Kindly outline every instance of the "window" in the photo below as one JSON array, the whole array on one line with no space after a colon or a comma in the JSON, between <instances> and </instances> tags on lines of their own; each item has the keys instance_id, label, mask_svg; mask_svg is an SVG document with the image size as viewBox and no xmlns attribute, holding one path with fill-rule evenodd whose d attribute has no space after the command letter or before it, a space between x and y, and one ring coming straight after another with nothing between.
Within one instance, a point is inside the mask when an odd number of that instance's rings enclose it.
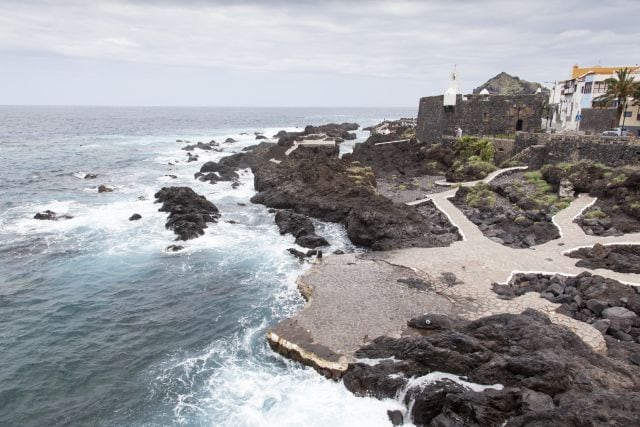
<instances>
[{"instance_id":1,"label":"window","mask_svg":"<svg viewBox=\"0 0 640 427\"><path fill-rule=\"evenodd\" d=\"M582 91L583 94L587 94L591 93L592 89L592 82L588 82L583 86Z\"/></svg>"},{"instance_id":2,"label":"window","mask_svg":"<svg viewBox=\"0 0 640 427\"><path fill-rule=\"evenodd\" d=\"M630 111L625 111L624 113L624 117L628 118L632 117L632 112Z\"/></svg>"},{"instance_id":3,"label":"window","mask_svg":"<svg viewBox=\"0 0 640 427\"><path fill-rule=\"evenodd\" d=\"M600 94L605 93L607 89L607 85L606 83L602 81L603 82L595 82L593 85L593 93L596 94Z\"/></svg>"},{"instance_id":4,"label":"window","mask_svg":"<svg viewBox=\"0 0 640 427\"><path fill-rule=\"evenodd\" d=\"M489 113L488 112L484 112L483 115L483 121L488 121L489 117Z\"/></svg>"}]
</instances>

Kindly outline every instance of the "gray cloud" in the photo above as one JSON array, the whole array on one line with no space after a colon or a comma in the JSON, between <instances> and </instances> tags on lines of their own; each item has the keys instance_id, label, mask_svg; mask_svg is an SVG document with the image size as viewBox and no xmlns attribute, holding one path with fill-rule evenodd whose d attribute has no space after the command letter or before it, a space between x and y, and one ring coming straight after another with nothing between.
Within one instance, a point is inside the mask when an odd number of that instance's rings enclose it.
<instances>
[{"instance_id":1,"label":"gray cloud","mask_svg":"<svg viewBox=\"0 0 640 427\"><path fill-rule=\"evenodd\" d=\"M368 103L412 105L420 95L442 92L454 63L460 72L462 88L467 91L503 70L529 80L546 81L567 76L572 64L631 64L639 62L636 44L640 31L627 17L638 16L640 4L626 1L599 2L586 0L523 2L495 0L487 1L346 1L224 0L55 1L5 1L0 3L0 55L5 68L0 68L1 86L10 77L20 86L21 75L47 72L30 68L24 56L65 69L69 80L78 64L85 64L78 73L98 73L102 79L111 79L101 71L110 69L115 79L123 69L154 70L156 81L171 85L172 69L192 70L202 86L219 87L214 75L241 75L249 88L255 84L278 85L277 92L285 94L288 102L300 105L314 104L313 95L322 103L361 105ZM288 94L287 77L310 84L303 93ZM353 98L350 87L366 93L363 83L368 82L371 93L383 96L365 95L362 103ZM319 81L334 83L335 93L317 92ZM151 102L131 94L131 103ZM0 99L0 103L22 102L18 99ZM381 86L395 88L390 97ZM221 99L221 103L234 103L234 99ZM77 92L78 103L82 102L82 91ZM103 68L99 73L87 64Z\"/></svg>"}]
</instances>

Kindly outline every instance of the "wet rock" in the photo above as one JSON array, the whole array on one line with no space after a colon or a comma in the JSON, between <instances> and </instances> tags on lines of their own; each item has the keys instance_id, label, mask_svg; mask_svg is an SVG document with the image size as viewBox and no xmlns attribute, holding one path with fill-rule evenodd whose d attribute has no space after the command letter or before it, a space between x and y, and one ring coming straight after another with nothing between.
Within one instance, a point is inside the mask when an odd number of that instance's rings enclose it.
<instances>
[{"instance_id":1,"label":"wet rock","mask_svg":"<svg viewBox=\"0 0 640 427\"><path fill-rule=\"evenodd\" d=\"M332 253L335 255L342 255L346 253L342 250L338 249L339 250L336 250Z\"/></svg>"},{"instance_id":2,"label":"wet rock","mask_svg":"<svg viewBox=\"0 0 640 427\"><path fill-rule=\"evenodd\" d=\"M307 251L306 253L298 250L294 248L288 248L287 250L289 253L297 258L302 261L303 260L312 256L317 255L318 252L314 250Z\"/></svg>"},{"instance_id":3,"label":"wet rock","mask_svg":"<svg viewBox=\"0 0 640 427\"><path fill-rule=\"evenodd\" d=\"M453 327L433 330L422 336L407 336L399 339L379 337L356 352L357 358L397 360L370 365L361 363L352 364L343 378L345 386L356 394L380 397L396 396L406 389L404 404L411 408L412 418L417 425L484 425L490 426L577 425L586 412L604 424L636 419L640 416L640 405L621 403L618 399L640 402L638 368L628 359L620 360L597 354L566 327L552 324L544 314L528 309L522 315L506 314L486 317L473 321L452 320ZM420 378L434 371L467 376L466 380L477 384L502 385L480 391L472 391L455 381L419 382ZM554 421L563 418L562 424Z\"/></svg>"},{"instance_id":4,"label":"wet rock","mask_svg":"<svg viewBox=\"0 0 640 427\"><path fill-rule=\"evenodd\" d=\"M268 139L267 137L261 134L259 134L255 136L255 139L258 140L264 140Z\"/></svg>"},{"instance_id":5,"label":"wet rock","mask_svg":"<svg viewBox=\"0 0 640 427\"><path fill-rule=\"evenodd\" d=\"M295 242L300 246L313 249L322 246L328 246L326 239L315 234L315 228L311 220L305 216L288 210L282 210L276 213L275 220L281 234L291 234L296 238Z\"/></svg>"},{"instance_id":6,"label":"wet rock","mask_svg":"<svg viewBox=\"0 0 640 427\"><path fill-rule=\"evenodd\" d=\"M447 379L438 381L424 385L420 385L410 389L406 392L404 403L408 406L412 403L411 417L416 425L428 425L430 421L442 412L448 395L464 393L466 390L463 386Z\"/></svg>"},{"instance_id":7,"label":"wet rock","mask_svg":"<svg viewBox=\"0 0 640 427\"><path fill-rule=\"evenodd\" d=\"M65 214L63 215L59 215L53 211L49 210L44 210L46 211L40 212L35 214L33 218L39 220L45 220L56 221L61 219L63 220L67 219L71 219L74 217L73 216Z\"/></svg>"},{"instance_id":8,"label":"wet rock","mask_svg":"<svg viewBox=\"0 0 640 427\"><path fill-rule=\"evenodd\" d=\"M197 194L190 187L164 187L155 194L156 202L163 203L159 211L165 212L169 212L166 228L172 229L177 236L177 240L187 240L199 237L204 234L204 229L207 228L207 223L215 223L221 216L216 206L203 196Z\"/></svg>"},{"instance_id":9,"label":"wet rock","mask_svg":"<svg viewBox=\"0 0 640 427\"><path fill-rule=\"evenodd\" d=\"M136 221L141 219L143 217L139 214L135 213L129 217L129 221Z\"/></svg>"},{"instance_id":10,"label":"wet rock","mask_svg":"<svg viewBox=\"0 0 640 427\"><path fill-rule=\"evenodd\" d=\"M402 412L398 410L387 410L387 415L393 426L399 426L404 424L404 420Z\"/></svg>"},{"instance_id":11,"label":"wet rock","mask_svg":"<svg viewBox=\"0 0 640 427\"><path fill-rule=\"evenodd\" d=\"M276 225L278 226L280 234L291 234L296 237L315 233L315 228L311 220L304 215L298 214L289 210L281 210L276 213L275 218Z\"/></svg>"},{"instance_id":12,"label":"wet rock","mask_svg":"<svg viewBox=\"0 0 640 427\"><path fill-rule=\"evenodd\" d=\"M178 245L168 245L165 250L168 252L176 252L181 250L184 249L184 246Z\"/></svg>"},{"instance_id":13,"label":"wet rock","mask_svg":"<svg viewBox=\"0 0 640 427\"><path fill-rule=\"evenodd\" d=\"M86 173L83 179L95 179L99 176L97 174L93 174L89 173L87 175Z\"/></svg>"},{"instance_id":14,"label":"wet rock","mask_svg":"<svg viewBox=\"0 0 640 427\"><path fill-rule=\"evenodd\" d=\"M173 179L177 179L177 176L172 174L166 174L165 176L170 178Z\"/></svg>"},{"instance_id":15,"label":"wet rock","mask_svg":"<svg viewBox=\"0 0 640 427\"><path fill-rule=\"evenodd\" d=\"M200 141L193 145L188 145L182 148L182 150L188 151L192 151L195 149L199 149L205 151L211 151L216 147L220 145L212 139L209 143L204 143Z\"/></svg>"},{"instance_id":16,"label":"wet rock","mask_svg":"<svg viewBox=\"0 0 640 427\"><path fill-rule=\"evenodd\" d=\"M309 248L315 248L325 246L330 246L326 239L320 236L314 234L312 235L306 235L300 236L296 238L295 243L302 247Z\"/></svg>"},{"instance_id":17,"label":"wet rock","mask_svg":"<svg viewBox=\"0 0 640 427\"><path fill-rule=\"evenodd\" d=\"M98 193L112 192L115 190L112 188L108 187L104 185L100 185L98 188Z\"/></svg>"},{"instance_id":18,"label":"wet rock","mask_svg":"<svg viewBox=\"0 0 640 427\"><path fill-rule=\"evenodd\" d=\"M213 184L222 181L230 181L236 184L240 178L234 166L228 165L221 161L217 162L209 161L202 166L199 172L193 176L201 181L207 181Z\"/></svg>"}]
</instances>

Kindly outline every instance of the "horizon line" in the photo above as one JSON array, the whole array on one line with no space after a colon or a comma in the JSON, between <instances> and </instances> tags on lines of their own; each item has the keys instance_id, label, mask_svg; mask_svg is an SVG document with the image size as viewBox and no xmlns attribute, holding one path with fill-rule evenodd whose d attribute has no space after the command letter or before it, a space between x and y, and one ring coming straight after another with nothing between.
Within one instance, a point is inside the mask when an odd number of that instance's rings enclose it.
<instances>
[{"instance_id":1,"label":"horizon line","mask_svg":"<svg viewBox=\"0 0 640 427\"><path fill-rule=\"evenodd\" d=\"M279 106L275 105L271 106L258 105L254 106L248 105L172 105L166 104L148 105L136 104L138 105L115 104L0 104L0 107L89 107L94 108L98 107L113 108L286 108L290 109L299 108L316 108L320 109L343 108L348 108L361 109L365 108L386 109L409 109L416 108L416 106L367 106L349 105L323 106L295 105Z\"/></svg>"}]
</instances>

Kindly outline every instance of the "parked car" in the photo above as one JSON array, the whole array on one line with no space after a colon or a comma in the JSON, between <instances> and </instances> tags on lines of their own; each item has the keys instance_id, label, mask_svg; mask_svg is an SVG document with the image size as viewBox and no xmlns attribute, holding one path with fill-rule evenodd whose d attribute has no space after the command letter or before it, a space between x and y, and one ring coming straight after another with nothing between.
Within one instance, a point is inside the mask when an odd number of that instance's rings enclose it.
<instances>
[{"instance_id":1,"label":"parked car","mask_svg":"<svg viewBox=\"0 0 640 427\"><path fill-rule=\"evenodd\" d=\"M603 136L630 136L631 134L630 132L625 129L619 128L621 127L617 127L612 129L607 130L602 133Z\"/></svg>"}]
</instances>

